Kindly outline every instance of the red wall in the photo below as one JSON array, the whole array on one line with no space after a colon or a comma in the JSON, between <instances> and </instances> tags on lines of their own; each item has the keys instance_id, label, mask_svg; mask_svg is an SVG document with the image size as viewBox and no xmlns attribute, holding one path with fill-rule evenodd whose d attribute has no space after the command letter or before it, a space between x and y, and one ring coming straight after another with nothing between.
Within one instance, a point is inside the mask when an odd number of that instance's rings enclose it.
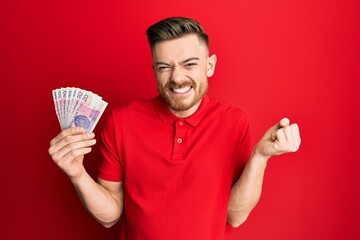
<instances>
[{"instance_id":1,"label":"red wall","mask_svg":"<svg viewBox=\"0 0 360 240\"><path fill-rule=\"evenodd\" d=\"M209 33L212 52L218 55L218 63L215 75L211 78L209 94L221 99L231 101L244 107L251 116L254 141L269 127L282 117L287 116L300 125L303 143L299 152L272 159L267 168L262 198L246 223L237 230L235 239L360 239L360 206L359 115L360 47L360 1L353 0L291 1L274 0L264 1L202 1L125 1L49 1L41 0L25 1L3 0L0 4L0 45L1 113L1 168L2 178L0 203L2 220L0 234L0 239L119 239L119 225L107 230L95 222L82 207L70 182L51 161L47 153L49 142L59 131L51 95L51 89L67 86L75 86L96 92L110 103L105 115L112 109L131 100L151 97L156 94L156 82L151 67L151 58L144 33L148 26L162 18L175 15L190 16L200 21ZM94 178L99 157L97 146L86 160L86 166ZM103 120L94 131L98 136Z\"/></svg>"}]
</instances>

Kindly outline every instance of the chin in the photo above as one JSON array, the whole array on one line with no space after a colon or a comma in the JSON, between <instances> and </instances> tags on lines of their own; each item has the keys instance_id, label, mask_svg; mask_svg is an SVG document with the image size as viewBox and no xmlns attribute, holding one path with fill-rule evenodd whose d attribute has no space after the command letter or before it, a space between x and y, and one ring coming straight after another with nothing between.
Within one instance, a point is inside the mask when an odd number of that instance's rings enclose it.
<instances>
[{"instance_id":1,"label":"chin","mask_svg":"<svg viewBox=\"0 0 360 240\"><path fill-rule=\"evenodd\" d=\"M167 105L174 111L176 111L181 112L186 111L190 109L196 105L199 101L199 100L197 101L193 99L192 101L177 101L177 102L172 101Z\"/></svg>"}]
</instances>

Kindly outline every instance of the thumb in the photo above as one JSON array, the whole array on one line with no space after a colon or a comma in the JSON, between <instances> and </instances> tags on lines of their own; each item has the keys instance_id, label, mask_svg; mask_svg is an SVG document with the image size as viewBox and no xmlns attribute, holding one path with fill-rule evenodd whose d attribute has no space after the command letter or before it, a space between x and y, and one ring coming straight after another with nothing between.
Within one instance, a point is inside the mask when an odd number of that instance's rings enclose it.
<instances>
[{"instance_id":1,"label":"thumb","mask_svg":"<svg viewBox=\"0 0 360 240\"><path fill-rule=\"evenodd\" d=\"M290 124L290 120L287 118L282 118L279 122L267 130L271 133L274 132L283 127L285 127L289 125Z\"/></svg>"},{"instance_id":2,"label":"thumb","mask_svg":"<svg viewBox=\"0 0 360 240\"><path fill-rule=\"evenodd\" d=\"M290 120L287 118L283 118L279 121L279 125L278 123L279 127L277 128L280 128L285 127L290 125Z\"/></svg>"},{"instance_id":3,"label":"thumb","mask_svg":"<svg viewBox=\"0 0 360 240\"><path fill-rule=\"evenodd\" d=\"M290 125L290 120L287 118L282 118L280 121L269 129L268 128L267 135L270 136L271 140L274 141L276 140L277 129L278 130L282 128Z\"/></svg>"}]
</instances>

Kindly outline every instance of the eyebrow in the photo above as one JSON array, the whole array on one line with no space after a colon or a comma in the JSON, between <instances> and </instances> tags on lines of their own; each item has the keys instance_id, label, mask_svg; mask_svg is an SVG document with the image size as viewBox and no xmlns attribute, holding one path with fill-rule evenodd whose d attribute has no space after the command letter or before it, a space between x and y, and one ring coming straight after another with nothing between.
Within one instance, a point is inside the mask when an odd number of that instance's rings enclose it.
<instances>
[{"instance_id":1,"label":"eyebrow","mask_svg":"<svg viewBox=\"0 0 360 240\"><path fill-rule=\"evenodd\" d=\"M195 60L201 60L197 57L192 57L190 58L189 58L181 62L182 64ZM170 64L164 62L158 61L154 64L157 65L165 65L170 66Z\"/></svg>"},{"instance_id":2,"label":"eyebrow","mask_svg":"<svg viewBox=\"0 0 360 240\"><path fill-rule=\"evenodd\" d=\"M182 62L182 63L186 63L190 61L196 60L200 60L200 59L196 57L192 57L187 59L183 61Z\"/></svg>"}]
</instances>

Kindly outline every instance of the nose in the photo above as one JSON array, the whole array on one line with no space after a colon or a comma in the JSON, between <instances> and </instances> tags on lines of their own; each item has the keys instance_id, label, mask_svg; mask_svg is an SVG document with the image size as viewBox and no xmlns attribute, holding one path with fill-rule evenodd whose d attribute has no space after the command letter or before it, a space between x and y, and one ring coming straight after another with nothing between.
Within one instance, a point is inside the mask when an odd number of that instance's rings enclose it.
<instances>
[{"instance_id":1,"label":"nose","mask_svg":"<svg viewBox=\"0 0 360 240\"><path fill-rule=\"evenodd\" d=\"M170 79L171 81L177 83L181 83L185 81L186 80L186 76L185 74L180 67L174 66L172 69Z\"/></svg>"}]
</instances>

